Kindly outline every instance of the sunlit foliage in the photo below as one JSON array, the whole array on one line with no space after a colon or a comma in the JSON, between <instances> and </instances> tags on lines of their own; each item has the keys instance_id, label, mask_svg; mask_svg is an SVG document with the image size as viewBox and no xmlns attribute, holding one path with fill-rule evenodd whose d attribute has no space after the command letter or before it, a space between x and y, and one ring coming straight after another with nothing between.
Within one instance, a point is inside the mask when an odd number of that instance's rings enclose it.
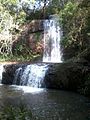
<instances>
[{"instance_id":1,"label":"sunlit foliage","mask_svg":"<svg viewBox=\"0 0 90 120\"><path fill-rule=\"evenodd\" d=\"M90 19L89 15L90 11L90 1L88 0L0 0L0 56L6 56L6 57L11 55L13 57L12 47L16 40L20 38L24 40L22 41L26 41L26 39L28 39L30 35L30 33L29 28L27 33L26 35L26 30L25 32L27 26L32 20L37 19L48 19L50 15L54 14L58 14L60 19L60 26L62 26L63 34L63 38L61 41L62 49L64 56L64 58L67 59L77 55L84 50L89 46L90 28L89 29L90 23ZM17 54L19 50L22 54L23 49L25 52L25 48L32 48L29 46L30 47L26 47L25 43L24 45L21 44L18 48L18 44L16 48L17 48L16 52ZM32 53L36 51L26 49L27 52L24 54L29 53L28 60L30 57L33 58L33 54ZM36 44L36 45L38 49L37 43L39 44L37 41ZM27 37L25 39L25 35L29 36ZM27 57L24 56L25 60ZM65 54L69 53L69 55L67 55ZM38 37L38 41L40 40ZM65 56L66 56L68 57L65 58Z\"/></svg>"}]
</instances>

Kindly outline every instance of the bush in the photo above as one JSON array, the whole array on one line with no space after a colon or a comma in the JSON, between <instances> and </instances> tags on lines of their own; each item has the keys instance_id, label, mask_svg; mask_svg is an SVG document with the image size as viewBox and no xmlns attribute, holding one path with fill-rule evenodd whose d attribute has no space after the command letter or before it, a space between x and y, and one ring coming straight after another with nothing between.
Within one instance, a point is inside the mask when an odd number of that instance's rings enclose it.
<instances>
[{"instance_id":1,"label":"bush","mask_svg":"<svg viewBox=\"0 0 90 120\"><path fill-rule=\"evenodd\" d=\"M11 105L7 106L6 106L2 108L2 111L0 111L0 119L3 120L35 120L35 119L32 115L32 113L30 109L25 109L27 108L23 105L19 106L20 107L15 107Z\"/></svg>"}]
</instances>

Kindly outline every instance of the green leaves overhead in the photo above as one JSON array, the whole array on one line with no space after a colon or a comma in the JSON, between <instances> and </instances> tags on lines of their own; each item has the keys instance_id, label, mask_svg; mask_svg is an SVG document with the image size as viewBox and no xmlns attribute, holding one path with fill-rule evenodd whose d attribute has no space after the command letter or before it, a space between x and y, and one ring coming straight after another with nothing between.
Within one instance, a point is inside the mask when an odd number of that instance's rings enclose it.
<instances>
[{"instance_id":1,"label":"green leaves overhead","mask_svg":"<svg viewBox=\"0 0 90 120\"><path fill-rule=\"evenodd\" d=\"M87 1L84 0L80 1L75 1L77 0L72 1L68 0L66 4L65 3L63 9L59 12L60 20L63 26L63 38L61 42L63 50L64 50L65 54L68 54L69 52L74 51L72 55L68 57L71 57L77 55L88 47L89 47L89 34L88 34L90 29L89 25L90 23L90 19L89 15L90 7L87 7ZM89 5L89 2L88 3ZM68 50L68 53L67 52Z\"/></svg>"}]
</instances>

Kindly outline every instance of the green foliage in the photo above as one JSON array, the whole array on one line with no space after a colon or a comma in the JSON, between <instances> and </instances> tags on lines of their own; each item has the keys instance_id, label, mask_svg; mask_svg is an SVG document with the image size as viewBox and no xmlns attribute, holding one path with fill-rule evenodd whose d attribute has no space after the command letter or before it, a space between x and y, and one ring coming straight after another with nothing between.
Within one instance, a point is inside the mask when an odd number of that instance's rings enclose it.
<instances>
[{"instance_id":1,"label":"green foliage","mask_svg":"<svg viewBox=\"0 0 90 120\"><path fill-rule=\"evenodd\" d=\"M39 0L39 6L42 1L44 4L44 6L40 9L31 10L31 7L29 10L29 5L31 4L35 5L33 4L37 1L33 0L29 1L30 0L25 1L21 7L19 5L19 1L17 0L0 0L0 55L7 56L13 56L12 51L12 46L14 42L21 33L23 31L22 26L29 22L33 19L42 19L46 17L46 18L50 15L54 14L58 14L60 19L60 25L62 22L63 33L63 37L61 43L62 48L63 52L71 52L69 57L68 58L78 55L78 53L83 51L84 50L89 46L90 28L90 19L89 15L90 11L90 4L89 0L85 1L86 0L55 0L49 1L49 3L47 6L47 0ZM20 44L16 46L16 57L18 54L18 52L23 54L22 56L26 57L27 58L25 55L26 54L32 58L32 56L37 55L34 51L29 49L30 48L32 48L32 45L28 47L26 45L21 43L21 46ZM39 37L39 33L37 33L36 38L37 42L38 42ZM38 45L39 47L38 43L36 43L37 48L39 48ZM5 34L8 33L8 35ZM8 38L5 37L9 36L8 37Z\"/></svg>"},{"instance_id":2,"label":"green foliage","mask_svg":"<svg viewBox=\"0 0 90 120\"><path fill-rule=\"evenodd\" d=\"M13 43L16 38L18 34L19 31L20 33L21 29L18 27L20 26L24 23L25 19L25 15L27 15L22 11L20 11L17 15L17 11L15 11L14 12L14 7L16 7L16 10L18 10L17 5L17 0L1 0L0 3L0 57L2 54L2 57L10 55L11 57L12 55L12 47Z\"/></svg>"},{"instance_id":3,"label":"green foliage","mask_svg":"<svg viewBox=\"0 0 90 120\"><path fill-rule=\"evenodd\" d=\"M67 34L68 35L68 33L71 34L69 32L71 32L72 26L73 26L73 21L72 21L73 17L74 16L77 10L78 5L76 3L69 2L64 6L64 9L61 10L60 12L60 20L62 24L63 24L64 32L66 36L64 36L68 38ZM71 42L68 40L68 42ZM67 41L67 40L66 40ZM67 42L66 43L67 43Z\"/></svg>"},{"instance_id":4,"label":"green foliage","mask_svg":"<svg viewBox=\"0 0 90 120\"><path fill-rule=\"evenodd\" d=\"M0 113L0 119L3 120L35 120L35 119L32 115L32 113L30 109L26 109L25 106L21 105L23 106L15 107L10 105L5 107L4 107Z\"/></svg>"},{"instance_id":5,"label":"green foliage","mask_svg":"<svg viewBox=\"0 0 90 120\"><path fill-rule=\"evenodd\" d=\"M85 5L85 3L88 3L84 1L86 0L80 1L82 2L78 1L77 2L75 1L70 1L68 0L68 1L64 6L62 10L60 11L59 16L60 16L60 20L63 26L63 38L61 42L62 46L62 48L66 54L72 51L74 51L74 54L71 55L67 58L70 58L77 55L89 46L88 42L89 42L88 36L87 34L89 31L89 6L88 9Z\"/></svg>"},{"instance_id":6,"label":"green foliage","mask_svg":"<svg viewBox=\"0 0 90 120\"><path fill-rule=\"evenodd\" d=\"M17 22L21 25L25 23L26 21L26 13L24 11L20 11L17 17Z\"/></svg>"},{"instance_id":7,"label":"green foliage","mask_svg":"<svg viewBox=\"0 0 90 120\"><path fill-rule=\"evenodd\" d=\"M17 4L17 0L0 0L2 4L6 5L7 4L16 5Z\"/></svg>"}]
</instances>

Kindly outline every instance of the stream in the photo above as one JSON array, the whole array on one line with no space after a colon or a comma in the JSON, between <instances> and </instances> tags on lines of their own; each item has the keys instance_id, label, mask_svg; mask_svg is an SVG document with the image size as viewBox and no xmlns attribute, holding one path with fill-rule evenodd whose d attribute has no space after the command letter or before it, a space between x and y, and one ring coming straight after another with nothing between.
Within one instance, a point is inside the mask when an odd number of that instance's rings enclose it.
<instances>
[{"instance_id":1,"label":"stream","mask_svg":"<svg viewBox=\"0 0 90 120\"><path fill-rule=\"evenodd\" d=\"M19 104L23 104L26 107L31 109L33 115L40 120L90 120L90 100L86 97L83 96L76 93L66 91L56 90L52 90L39 88L35 88L26 86L6 85L0 85L0 107L5 106L11 105L18 106Z\"/></svg>"}]
</instances>

